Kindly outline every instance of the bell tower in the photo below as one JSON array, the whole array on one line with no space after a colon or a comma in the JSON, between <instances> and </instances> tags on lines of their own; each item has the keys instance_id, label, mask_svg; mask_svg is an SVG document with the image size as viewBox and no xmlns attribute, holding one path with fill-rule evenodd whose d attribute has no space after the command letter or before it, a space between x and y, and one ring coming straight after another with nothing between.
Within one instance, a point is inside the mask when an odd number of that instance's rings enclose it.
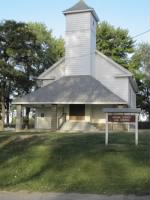
<instances>
[{"instance_id":1,"label":"bell tower","mask_svg":"<svg viewBox=\"0 0 150 200\"><path fill-rule=\"evenodd\" d=\"M82 0L79 1L79 2L72 7L68 9L63 12L66 18L66 23L65 44L65 74L66 76L83 75L92 75L92 67L95 63L96 38L96 27L97 23L99 20L97 15L94 9L90 7Z\"/></svg>"}]
</instances>

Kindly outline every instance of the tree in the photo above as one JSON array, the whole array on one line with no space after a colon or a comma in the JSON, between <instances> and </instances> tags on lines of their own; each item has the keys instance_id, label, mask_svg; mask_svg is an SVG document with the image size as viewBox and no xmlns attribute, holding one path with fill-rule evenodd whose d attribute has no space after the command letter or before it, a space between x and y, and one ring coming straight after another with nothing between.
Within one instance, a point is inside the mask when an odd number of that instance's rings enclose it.
<instances>
[{"instance_id":1,"label":"tree","mask_svg":"<svg viewBox=\"0 0 150 200\"><path fill-rule=\"evenodd\" d=\"M137 50L137 54L139 54L140 60L140 64L142 69L143 69L145 76L145 80L148 82L150 82L150 44L148 43L143 43L141 44L140 44Z\"/></svg>"},{"instance_id":2,"label":"tree","mask_svg":"<svg viewBox=\"0 0 150 200\"><path fill-rule=\"evenodd\" d=\"M29 30L28 26L24 23L12 21L8 20L9 21L2 21L0 24L0 49L1 47L0 56L0 71L1 81L3 84L3 91L4 96L3 99L5 100L7 111L7 123L9 123L9 104L11 101L10 97L13 92L20 87L24 91L27 93L29 92L33 85L33 81L31 76L33 76L35 71L34 64L38 58L36 51L39 47L37 43L36 42L36 36ZM20 84L24 82L26 82L26 84Z\"/></svg>"},{"instance_id":3,"label":"tree","mask_svg":"<svg viewBox=\"0 0 150 200\"><path fill-rule=\"evenodd\" d=\"M63 41L61 38L57 39L52 36L52 32L47 30L46 26L42 24L38 23L26 24L27 23L18 22L10 20L0 22L0 78L4 89L6 90L2 93L6 95L4 95L5 106L7 109L7 123L9 123L9 105L11 101L11 96L16 94L17 96L27 94L32 91L35 87L35 76L37 76L42 72L49 67L59 59L64 54ZM29 109L26 110L27 117L29 112Z\"/></svg>"},{"instance_id":4,"label":"tree","mask_svg":"<svg viewBox=\"0 0 150 200\"><path fill-rule=\"evenodd\" d=\"M133 53L134 51L134 43L133 39L129 36L128 32L129 31L124 29L118 28L116 28L108 23L104 21L104 22L99 23L97 27L97 40L96 38L97 45L97 49L103 53L107 56L112 58L113 60L126 68L128 68L129 58L129 54Z\"/></svg>"},{"instance_id":5,"label":"tree","mask_svg":"<svg viewBox=\"0 0 150 200\"><path fill-rule=\"evenodd\" d=\"M8 115L9 117L9 105L8 107L10 99L9 97L9 93L11 90L13 86L13 83L11 84L10 80L13 80L9 78L11 77L12 79L14 70L12 70L11 66L3 61L4 60L0 60L0 115L1 125L1 129L3 129L4 120L5 114L5 104L6 102L7 114L7 120L9 120Z\"/></svg>"},{"instance_id":6,"label":"tree","mask_svg":"<svg viewBox=\"0 0 150 200\"><path fill-rule=\"evenodd\" d=\"M130 65L130 69L135 75L138 85L139 91L137 97L137 106L139 107L147 113L149 117L149 122L150 120L150 55L150 45L147 43L141 43L143 44L139 44L134 54L131 59Z\"/></svg>"},{"instance_id":7,"label":"tree","mask_svg":"<svg viewBox=\"0 0 150 200\"><path fill-rule=\"evenodd\" d=\"M48 30L44 23L29 23L28 25L33 33L36 35L37 41L40 46L41 46L39 54L40 56L40 62L36 64L38 69L37 72L37 76L41 73L46 69L47 69L60 59L60 58L64 56L64 40L61 38L56 39L52 34L52 30Z\"/></svg>"}]
</instances>

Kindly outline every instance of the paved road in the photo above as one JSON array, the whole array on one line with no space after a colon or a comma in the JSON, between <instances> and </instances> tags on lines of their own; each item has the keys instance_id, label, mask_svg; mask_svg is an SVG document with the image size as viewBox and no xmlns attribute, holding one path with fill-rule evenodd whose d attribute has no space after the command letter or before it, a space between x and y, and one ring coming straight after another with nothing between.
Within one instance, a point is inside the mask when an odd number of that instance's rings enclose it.
<instances>
[{"instance_id":1,"label":"paved road","mask_svg":"<svg viewBox=\"0 0 150 200\"><path fill-rule=\"evenodd\" d=\"M146 200L150 199L150 196L142 196L128 195L130 196L118 195L108 196L100 195L82 194L77 194L71 193L73 194L54 193L36 193L18 192L0 192L0 200Z\"/></svg>"}]
</instances>

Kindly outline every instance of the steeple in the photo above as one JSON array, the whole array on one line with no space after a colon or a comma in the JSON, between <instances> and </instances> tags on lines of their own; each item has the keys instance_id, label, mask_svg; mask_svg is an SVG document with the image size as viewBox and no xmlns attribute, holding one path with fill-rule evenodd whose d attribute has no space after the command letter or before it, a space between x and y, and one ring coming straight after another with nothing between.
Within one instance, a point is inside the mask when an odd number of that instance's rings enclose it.
<instances>
[{"instance_id":1,"label":"steeple","mask_svg":"<svg viewBox=\"0 0 150 200\"><path fill-rule=\"evenodd\" d=\"M65 43L65 74L70 76L71 75L92 75L95 63L96 40L96 26L98 21L98 17L95 11L92 7L90 7L82 0L80 0L78 3L63 12L65 16L66 20L66 24Z\"/></svg>"},{"instance_id":2,"label":"steeple","mask_svg":"<svg viewBox=\"0 0 150 200\"><path fill-rule=\"evenodd\" d=\"M73 13L89 12L91 12L92 13L94 17L97 22L99 21L99 19L94 9L94 8L91 7L87 5L84 1L85 0L80 0L80 1L75 4L75 5L70 8L63 11L64 15L70 14Z\"/></svg>"}]
</instances>

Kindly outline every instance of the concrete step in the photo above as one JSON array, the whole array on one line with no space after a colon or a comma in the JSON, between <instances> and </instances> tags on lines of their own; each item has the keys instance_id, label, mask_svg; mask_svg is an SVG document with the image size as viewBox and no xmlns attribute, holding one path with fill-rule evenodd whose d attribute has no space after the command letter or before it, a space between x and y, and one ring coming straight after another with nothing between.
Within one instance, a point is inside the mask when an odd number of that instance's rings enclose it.
<instances>
[{"instance_id":1,"label":"concrete step","mask_svg":"<svg viewBox=\"0 0 150 200\"><path fill-rule=\"evenodd\" d=\"M85 132L99 132L99 130L93 125L87 122L78 122L66 121L62 127L61 127L60 131L62 132L66 131L69 132L67 131L72 132L80 132L78 131Z\"/></svg>"}]
</instances>

